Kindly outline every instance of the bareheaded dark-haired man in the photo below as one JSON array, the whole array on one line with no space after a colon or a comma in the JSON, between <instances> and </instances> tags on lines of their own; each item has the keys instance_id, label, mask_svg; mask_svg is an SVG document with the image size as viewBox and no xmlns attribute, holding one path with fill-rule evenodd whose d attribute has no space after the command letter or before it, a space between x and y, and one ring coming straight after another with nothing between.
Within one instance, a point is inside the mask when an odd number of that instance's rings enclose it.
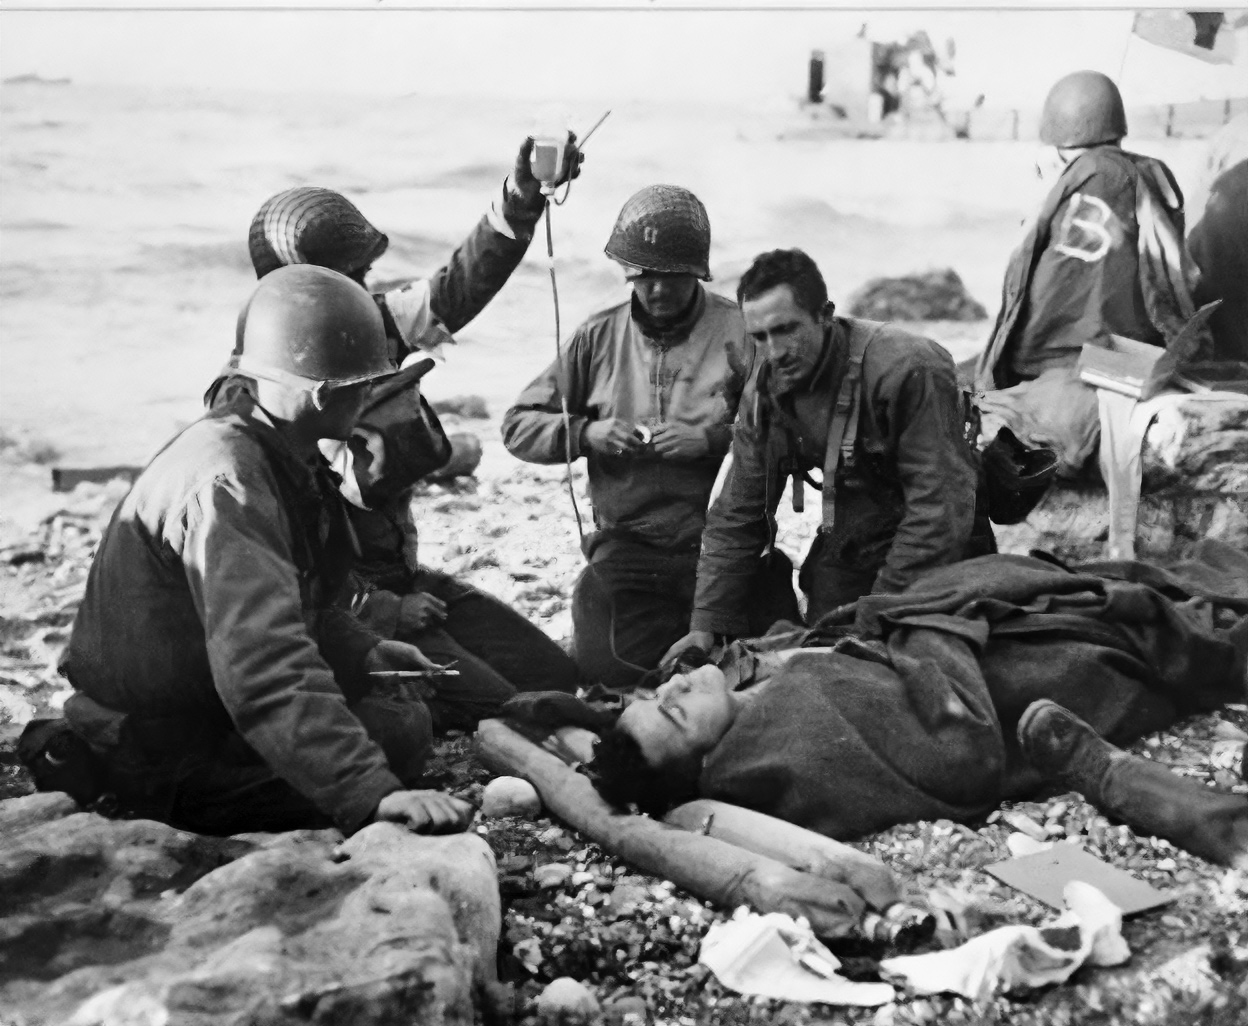
<instances>
[{"instance_id":1,"label":"bareheaded dark-haired man","mask_svg":"<svg viewBox=\"0 0 1248 1026\"><path fill-rule=\"evenodd\" d=\"M703 532L691 632L670 649L665 662L690 646L709 651L717 635L737 636L746 630L750 575L759 555L776 542L775 512L790 477L795 510L804 509L804 484L815 484L811 470L822 470L822 523L798 579L808 599L807 623L870 592L898 592L921 572L996 549L986 513L977 513L977 464L965 434L961 396L952 357L936 343L878 322L835 316L822 275L809 255L792 248L760 254L741 279L737 292L749 337L756 343L761 364L743 394L732 446L733 463Z\"/></svg>"}]
</instances>

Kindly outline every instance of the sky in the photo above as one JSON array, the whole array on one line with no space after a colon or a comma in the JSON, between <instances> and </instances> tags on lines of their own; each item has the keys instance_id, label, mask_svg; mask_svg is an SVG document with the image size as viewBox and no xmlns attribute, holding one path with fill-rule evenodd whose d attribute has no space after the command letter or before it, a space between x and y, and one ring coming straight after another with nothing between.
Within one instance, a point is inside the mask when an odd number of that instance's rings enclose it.
<instances>
[{"instance_id":1,"label":"sky","mask_svg":"<svg viewBox=\"0 0 1248 1026\"><path fill-rule=\"evenodd\" d=\"M1129 34L1134 9L965 10L765 9L674 10L669 0L657 0L630 10L539 10L401 9L385 1L336 0L352 10L315 9L306 3L285 10L53 9L48 0L8 0L0 14L0 76L34 73L86 83L120 82L160 87L183 85L404 95L409 93L506 96L516 98L676 98L786 103L802 91L810 50L853 37L865 23L869 38L885 41L924 27L939 47L950 36L958 43L958 79L994 107L1038 107L1051 83L1067 71L1093 67L1118 79L1129 105L1248 95L1248 29L1237 32L1239 52L1235 67L1209 65L1155 46ZM200 0L199 7L223 7L226 0Z\"/></svg>"}]
</instances>

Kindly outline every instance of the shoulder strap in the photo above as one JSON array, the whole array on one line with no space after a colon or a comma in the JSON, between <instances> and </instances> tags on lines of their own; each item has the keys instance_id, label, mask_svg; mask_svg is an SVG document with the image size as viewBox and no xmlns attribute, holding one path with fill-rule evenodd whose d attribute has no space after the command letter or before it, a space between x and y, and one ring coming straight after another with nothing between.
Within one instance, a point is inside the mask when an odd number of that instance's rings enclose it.
<instances>
[{"instance_id":1,"label":"shoulder strap","mask_svg":"<svg viewBox=\"0 0 1248 1026\"><path fill-rule=\"evenodd\" d=\"M851 461L855 447L860 416L862 365L867 348L880 332L883 324L876 322L862 324L850 324L847 330L849 364L844 375L829 424L823 474L822 507L822 531L831 531L835 520L836 472L841 463Z\"/></svg>"}]
</instances>

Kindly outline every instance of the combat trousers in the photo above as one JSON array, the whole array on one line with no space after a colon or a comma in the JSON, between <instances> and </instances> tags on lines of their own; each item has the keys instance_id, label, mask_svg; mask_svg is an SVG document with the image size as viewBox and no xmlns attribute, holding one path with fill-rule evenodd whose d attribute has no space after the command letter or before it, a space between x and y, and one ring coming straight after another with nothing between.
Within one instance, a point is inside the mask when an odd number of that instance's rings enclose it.
<instances>
[{"instance_id":1,"label":"combat trousers","mask_svg":"<svg viewBox=\"0 0 1248 1026\"><path fill-rule=\"evenodd\" d=\"M697 582L698 549L665 550L630 539L591 540L590 561L576 582L573 597L573 646L576 663L586 681L614 688L632 688L656 667L669 648L688 632ZM761 560L751 590L750 635L762 634L777 620L801 621L792 581L792 565L787 556L777 550Z\"/></svg>"},{"instance_id":2,"label":"combat trousers","mask_svg":"<svg viewBox=\"0 0 1248 1026\"><path fill-rule=\"evenodd\" d=\"M474 729L480 719L496 716L502 704L518 692L546 690L575 691L578 683L577 665L546 633L501 601L446 574L422 567L412 582L408 593L427 593L446 603L446 619L436 626L421 630L395 630L395 639L416 645L429 659L442 664L453 662L460 675L432 680L425 694L436 731ZM368 622L368 605L361 618Z\"/></svg>"},{"instance_id":3,"label":"combat trousers","mask_svg":"<svg viewBox=\"0 0 1248 1026\"><path fill-rule=\"evenodd\" d=\"M119 814L152 819L195 833L224 836L247 832L272 832L333 827L334 820L279 776L235 732L209 740L200 737L201 724L172 719L148 720L125 716L114 743L103 748L71 717L74 726L64 725L91 746L94 781L78 781L85 794L54 780L41 782L36 761L31 767L41 790L66 789L82 804L92 802L102 791L114 796ZM433 747L431 713L415 690L405 683L383 681L349 708L384 751L391 769L405 787L419 787L425 765Z\"/></svg>"}]
</instances>

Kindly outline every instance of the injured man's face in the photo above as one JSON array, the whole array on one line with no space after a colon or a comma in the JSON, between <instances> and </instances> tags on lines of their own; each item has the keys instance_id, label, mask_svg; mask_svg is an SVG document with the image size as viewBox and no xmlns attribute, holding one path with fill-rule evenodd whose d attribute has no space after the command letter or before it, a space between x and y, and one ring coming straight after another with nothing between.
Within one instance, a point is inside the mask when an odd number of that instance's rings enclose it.
<instances>
[{"instance_id":1,"label":"injured man's face","mask_svg":"<svg viewBox=\"0 0 1248 1026\"><path fill-rule=\"evenodd\" d=\"M735 719L739 706L736 697L729 689L723 673L716 667L707 665L673 677L658 688L652 697L637 697L620 715L616 727L634 739L648 765L659 768L681 759L705 754L719 742Z\"/></svg>"}]
</instances>

